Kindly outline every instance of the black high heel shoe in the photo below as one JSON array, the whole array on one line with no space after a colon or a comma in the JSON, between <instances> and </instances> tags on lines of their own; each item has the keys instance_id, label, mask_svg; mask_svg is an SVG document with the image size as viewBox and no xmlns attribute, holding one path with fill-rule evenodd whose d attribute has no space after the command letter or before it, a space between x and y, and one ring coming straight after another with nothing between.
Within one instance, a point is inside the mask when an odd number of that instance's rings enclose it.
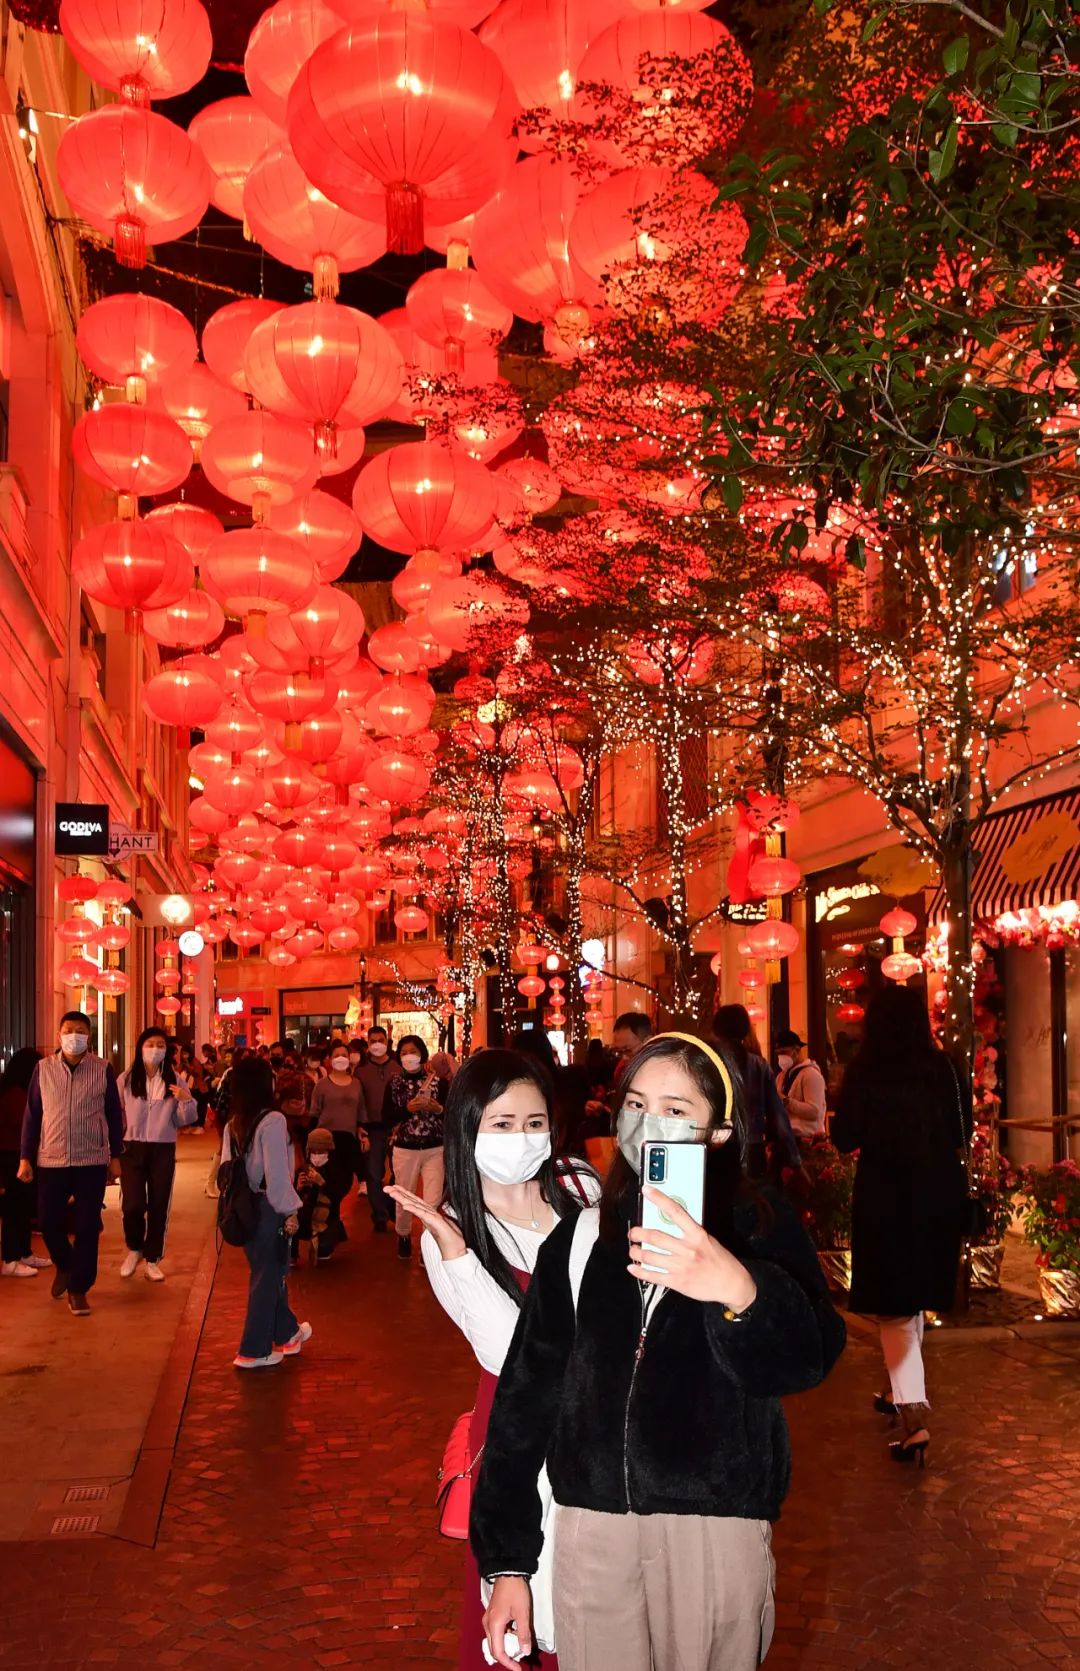
<instances>
[{"instance_id":1,"label":"black high heel shoe","mask_svg":"<svg viewBox=\"0 0 1080 1671\"><path fill-rule=\"evenodd\" d=\"M883 1394L877 1393L873 1397L873 1407L876 1413L894 1417L897 1413L897 1405Z\"/></svg>"},{"instance_id":2,"label":"black high heel shoe","mask_svg":"<svg viewBox=\"0 0 1080 1671\"><path fill-rule=\"evenodd\" d=\"M925 1468L925 1458L930 1439L928 1430L921 1427L900 1440L890 1442L888 1448L894 1462L907 1465L917 1462L920 1469Z\"/></svg>"}]
</instances>

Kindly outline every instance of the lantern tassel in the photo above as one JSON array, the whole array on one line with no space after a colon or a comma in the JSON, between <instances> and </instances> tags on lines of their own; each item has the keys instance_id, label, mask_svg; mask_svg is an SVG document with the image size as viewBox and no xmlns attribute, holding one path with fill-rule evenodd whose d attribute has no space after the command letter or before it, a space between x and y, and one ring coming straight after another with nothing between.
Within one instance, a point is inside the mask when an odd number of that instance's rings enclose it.
<instances>
[{"instance_id":1,"label":"lantern tassel","mask_svg":"<svg viewBox=\"0 0 1080 1671\"><path fill-rule=\"evenodd\" d=\"M337 427L333 420L322 420L314 426L315 442L316 451L321 459L329 461L337 460L338 454Z\"/></svg>"},{"instance_id":2,"label":"lantern tassel","mask_svg":"<svg viewBox=\"0 0 1080 1671\"><path fill-rule=\"evenodd\" d=\"M386 188L386 221L388 248L391 253L404 254L419 254L424 245L423 200L420 188L407 182L403 181Z\"/></svg>"},{"instance_id":3,"label":"lantern tassel","mask_svg":"<svg viewBox=\"0 0 1080 1671\"><path fill-rule=\"evenodd\" d=\"M331 254L317 254L313 263L313 292L316 300L333 300L338 297L340 286L337 259Z\"/></svg>"},{"instance_id":4,"label":"lantern tassel","mask_svg":"<svg viewBox=\"0 0 1080 1671\"><path fill-rule=\"evenodd\" d=\"M135 217L121 216L116 220L114 234L114 248L118 264L131 268L140 269L146 266L146 241L144 224Z\"/></svg>"},{"instance_id":5,"label":"lantern tassel","mask_svg":"<svg viewBox=\"0 0 1080 1671\"><path fill-rule=\"evenodd\" d=\"M448 336L444 341L445 366L447 373L461 373L464 368L464 342L460 339Z\"/></svg>"}]
</instances>

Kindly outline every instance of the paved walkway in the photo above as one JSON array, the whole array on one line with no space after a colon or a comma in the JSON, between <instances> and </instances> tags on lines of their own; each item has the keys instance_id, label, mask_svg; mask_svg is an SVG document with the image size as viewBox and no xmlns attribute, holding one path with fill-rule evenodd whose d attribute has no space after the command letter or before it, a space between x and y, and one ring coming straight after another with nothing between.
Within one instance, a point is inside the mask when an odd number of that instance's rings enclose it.
<instances>
[{"instance_id":1,"label":"paved walkway","mask_svg":"<svg viewBox=\"0 0 1080 1671\"><path fill-rule=\"evenodd\" d=\"M92 1665L225 1667L454 1666L461 1553L434 1530L434 1474L451 1420L470 1404L476 1375L466 1352L429 1297L421 1266L398 1264L393 1237L372 1237L361 1202L350 1216L352 1239L326 1268L301 1270L293 1284L297 1307L317 1331L306 1355L264 1376L240 1376L231 1369L245 1288L243 1256L224 1250L204 1320L198 1255L207 1223L194 1209L187 1254L192 1283L170 1355L147 1328L142 1296L119 1296L114 1324L103 1299L89 1324L104 1355L146 1342L143 1384L163 1370L121 1535L11 1542L3 1550L0 1665L54 1670ZM872 1339L862 1330L826 1387L791 1403L796 1482L775 1538L780 1569L779 1628L769 1664L785 1668L941 1667L961 1671L1080 1664L1080 1340L1058 1332L1035 1339L931 1339L934 1445L926 1472L900 1470L886 1457L884 1423L868 1410L879 1369ZM13 1457L12 1427L26 1453L49 1449L57 1434L49 1399L12 1401L12 1378L0 1380L0 1431ZM62 1405L75 1320L58 1318L50 1385ZM28 1316L0 1294L6 1353L18 1355ZM147 1297L168 1304L168 1285ZM111 1382L103 1402L121 1403Z\"/></svg>"}]
</instances>

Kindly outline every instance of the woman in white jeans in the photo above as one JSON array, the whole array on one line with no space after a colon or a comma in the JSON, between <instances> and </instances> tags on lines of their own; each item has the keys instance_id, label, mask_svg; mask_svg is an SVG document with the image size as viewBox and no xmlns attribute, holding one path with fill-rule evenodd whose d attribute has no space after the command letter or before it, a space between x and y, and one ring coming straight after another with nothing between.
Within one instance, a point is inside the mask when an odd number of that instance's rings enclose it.
<instances>
[{"instance_id":1,"label":"woman in white jeans","mask_svg":"<svg viewBox=\"0 0 1080 1671\"><path fill-rule=\"evenodd\" d=\"M428 1069L428 1048L420 1037L408 1034L401 1039L395 1052L403 1073L386 1084L382 1122L392 1129L394 1182L434 1206L441 1202L444 1186L443 1140L443 1114L450 1084ZM399 1258L411 1258L412 1215L399 1199L396 1205L396 1227Z\"/></svg>"},{"instance_id":2,"label":"woman in white jeans","mask_svg":"<svg viewBox=\"0 0 1080 1671\"><path fill-rule=\"evenodd\" d=\"M947 1312L954 1306L968 1192L962 1154L972 1132L970 1080L933 1041L924 993L898 986L882 990L867 1010L864 1041L846 1072L831 1130L832 1141L842 1152L858 1151L853 1207L851 1310L877 1317L890 1391L875 1396L875 1409L903 1422L903 1434L889 1446L894 1461L923 1465L930 1435L927 1423L929 1408L922 1355L923 1311Z\"/></svg>"}]
</instances>

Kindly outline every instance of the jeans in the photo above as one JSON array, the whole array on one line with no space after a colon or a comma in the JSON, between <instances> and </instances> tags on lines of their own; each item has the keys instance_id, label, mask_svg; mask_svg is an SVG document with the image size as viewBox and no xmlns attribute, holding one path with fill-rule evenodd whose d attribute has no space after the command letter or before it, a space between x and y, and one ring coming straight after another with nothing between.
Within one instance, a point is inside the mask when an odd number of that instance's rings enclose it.
<instances>
[{"instance_id":1,"label":"jeans","mask_svg":"<svg viewBox=\"0 0 1080 1671\"><path fill-rule=\"evenodd\" d=\"M163 1255L175 1170L175 1143L127 1141L121 1161L121 1184L124 1237L129 1250L141 1253L148 1263L157 1263Z\"/></svg>"},{"instance_id":2,"label":"jeans","mask_svg":"<svg viewBox=\"0 0 1080 1671\"><path fill-rule=\"evenodd\" d=\"M0 1152L0 1184L4 1192L0 1197L0 1248L4 1264L21 1260L32 1253L31 1224L34 1197L32 1186L18 1180L17 1174L20 1158L17 1151Z\"/></svg>"},{"instance_id":3,"label":"jeans","mask_svg":"<svg viewBox=\"0 0 1080 1671\"><path fill-rule=\"evenodd\" d=\"M374 1223L387 1223L391 1215L391 1203L384 1190L388 1132L387 1125L369 1125L365 1127L370 1146L365 1157L368 1200Z\"/></svg>"},{"instance_id":4,"label":"jeans","mask_svg":"<svg viewBox=\"0 0 1080 1671\"><path fill-rule=\"evenodd\" d=\"M37 1169L40 1228L50 1256L57 1270L67 1275L69 1291L75 1294L87 1294L97 1277L98 1245L102 1227L101 1216L107 1179L106 1164ZM73 1244L67 1233L67 1202L73 1198L75 1233Z\"/></svg>"},{"instance_id":5,"label":"jeans","mask_svg":"<svg viewBox=\"0 0 1080 1671\"><path fill-rule=\"evenodd\" d=\"M284 1217L273 1209L264 1197L259 1197L259 1221L254 1237L243 1247L250 1269L250 1276L246 1318L238 1355L257 1358L268 1356L274 1347L289 1342L297 1332L298 1322L288 1303L287 1278L290 1239L283 1231Z\"/></svg>"}]
</instances>

